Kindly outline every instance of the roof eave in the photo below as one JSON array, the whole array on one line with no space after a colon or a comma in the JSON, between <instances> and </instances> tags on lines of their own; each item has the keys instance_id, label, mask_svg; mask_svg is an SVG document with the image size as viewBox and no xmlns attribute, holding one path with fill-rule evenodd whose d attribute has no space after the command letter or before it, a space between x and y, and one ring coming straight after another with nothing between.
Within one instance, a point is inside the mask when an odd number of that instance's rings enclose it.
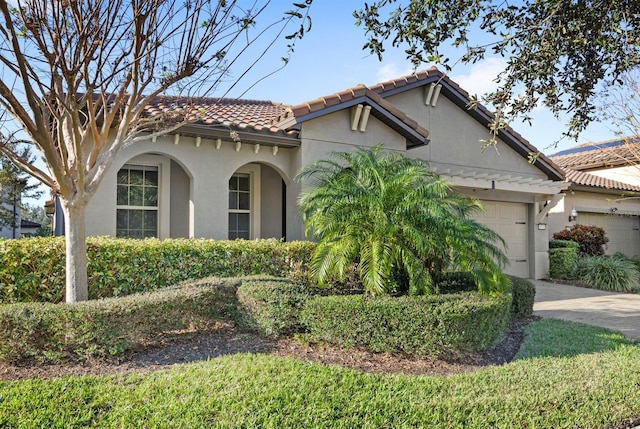
<instances>
[{"instance_id":1,"label":"roof eave","mask_svg":"<svg viewBox=\"0 0 640 429\"><path fill-rule=\"evenodd\" d=\"M212 126L197 124L191 124L181 127L177 132L185 135L199 136L205 138L210 138L214 139L218 138L231 140L230 131L234 131L241 142L253 144L259 144L269 146L276 146L293 148L301 146L300 140L297 136L287 135L283 133L263 132L252 130L243 130L236 127Z\"/></svg>"},{"instance_id":2,"label":"roof eave","mask_svg":"<svg viewBox=\"0 0 640 429\"><path fill-rule=\"evenodd\" d=\"M281 127L286 125L287 129L291 129L305 122L361 104L371 106L371 115L382 122L401 135L406 139L406 146L408 150L429 144L429 138L421 134L402 121L383 107L377 102L366 95L364 95L344 102L302 115L288 118L284 121L277 124Z\"/></svg>"},{"instance_id":3,"label":"roof eave","mask_svg":"<svg viewBox=\"0 0 640 429\"><path fill-rule=\"evenodd\" d=\"M611 195L630 194L636 195L640 194L639 190L637 191L615 188L607 188L602 186L594 185L590 185L578 184L574 182L569 182L569 190L576 191L584 191Z\"/></svg>"},{"instance_id":4,"label":"roof eave","mask_svg":"<svg viewBox=\"0 0 640 429\"><path fill-rule=\"evenodd\" d=\"M481 106L475 109L469 109L468 104L470 101L468 94L463 93L451 83L449 79L438 70L436 73L424 79L415 81L402 86L380 91L379 95L384 98L433 83L442 84L441 95L444 95L484 126L486 127L493 119L492 115L485 107ZM531 153L539 153L535 165L543 171L550 180L556 181L565 179L564 171L534 147L524 141L509 127L505 130L501 131L499 137L518 153L522 156L528 159Z\"/></svg>"}]
</instances>

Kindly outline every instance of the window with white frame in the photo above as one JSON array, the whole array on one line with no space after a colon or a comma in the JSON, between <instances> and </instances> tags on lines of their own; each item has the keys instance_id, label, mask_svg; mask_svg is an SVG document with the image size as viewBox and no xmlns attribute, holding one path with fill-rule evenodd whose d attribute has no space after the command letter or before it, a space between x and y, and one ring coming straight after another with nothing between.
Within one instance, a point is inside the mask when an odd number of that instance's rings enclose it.
<instances>
[{"instance_id":1,"label":"window with white frame","mask_svg":"<svg viewBox=\"0 0 640 429\"><path fill-rule=\"evenodd\" d=\"M239 238L246 239L251 239L251 185L250 174L241 173L237 173L232 175L229 181L229 218L228 239L237 239Z\"/></svg>"},{"instance_id":2,"label":"window with white frame","mask_svg":"<svg viewBox=\"0 0 640 429\"><path fill-rule=\"evenodd\" d=\"M116 236L134 238L158 237L158 220L159 170L157 166L125 164L117 173L117 213Z\"/></svg>"}]
</instances>

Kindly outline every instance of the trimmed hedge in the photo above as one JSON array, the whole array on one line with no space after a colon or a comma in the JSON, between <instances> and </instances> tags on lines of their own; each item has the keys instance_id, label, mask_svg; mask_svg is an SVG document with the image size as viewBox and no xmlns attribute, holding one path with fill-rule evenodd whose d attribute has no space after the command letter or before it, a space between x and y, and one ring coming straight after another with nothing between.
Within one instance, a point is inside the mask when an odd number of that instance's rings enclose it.
<instances>
[{"instance_id":1,"label":"trimmed hedge","mask_svg":"<svg viewBox=\"0 0 640 429\"><path fill-rule=\"evenodd\" d=\"M535 297L535 285L528 280L513 276L509 276L511 283L510 289L512 296L511 312L512 317L527 317L532 315Z\"/></svg>"},{"instance_id":2,"label":"trimmed hedge","mask_svg":"<svg viewBox=\"0 0 640 429\"><path fill-rule=\"evenodd\" d=\"M259 276L244 279L237 292L238 300L242 308L243 316L242 324L249 328L256 329L263 334L270 337L276 337L287 334L291 334L303 331L304 327L300 321L300 314L308 300L317 295L325 295L330 291L280 278Z\"/></svg>"},{"instance_id":3,"label":"trimmed hedge","mask_svg":"<svg viewBox=\"0 0 640 429\"><path fill-rule=\"evenodd\" d=\"M309 301L300 316L308 329L308 338L313 341L320 341L346 348L362 347L374 352L385 352L418 357L454 358L464 354L481 350L496 344L504 333L509 316L512 295L505 294L494 297L482 296L475 293L410 297L371 297L367 295L317 297Z\"/></svg>"},{"instance_id":4,"label":"trimmed hedge","mask_svg":"<svg viewBox=\"0 0 640 429\"><path fill-rule=\"evenodd\" d=\"M569 279L573 278L573 274L574 268L578 260L578 251L579 247L577 242L566 240L551 240L549 243L549 276L553 279Z\"/></svg>"},{"instance_id":5,"label":"trimmed hedge","mask_svg":"<svg viewBox=\"0 0 640 429\"><path fill-rule=\"evenodd\" d=\"M101 237L87 239L89 299L127 295L179 284L184 281L209 277L232 277L256 274L264 274L306 281L308 262L316 244L309 242L282 242L274 239L249 241L242 240L224 241L201 239L140 240ZM64 298L65 276L64 257L65 249L63 236L14 240L0 240L0 303L23 302L62 302Z\"/></svg>"},{"instance_id":6,"label":"trimmed hedge","mask_svg":"<svg viewBox=\"0 0 640 429\"><path fill-rule=\"evenodd\" d=\"M127 352L165 341L183 332L211 330L222 322L232 322L237 316L235 293L240 280L236 279L208 279L195 283L187 284L159 291L118 298L112 298L73 304L29 303L0 305L0 361L15 362L26 359L32 359L43 362L75 361L121 355Z\"/></svg>"},{"instance_id":7,"label":"trimmed hedge","mask_svg":"<svg viewBox=\"0 0 640 429\"><path fill-rule=\"evenodd\" d=\"M471 292L478 291L478 287L471 273L467 272L448 272L440 275L436 282L438 292L442 294L448 294L462 292Z\"/></svg>"},{"instance_id":8,"label":"trimmed hedge","mask_svg":"<svg viewBox=\"0 0 640 429\"><path fill-rule=\"evenodd\" d=\"M569 240L550 240L549 243L549 249L564 248L572 248L579 249L579 246L577 242Z\"/></svg>"}]
</instances>

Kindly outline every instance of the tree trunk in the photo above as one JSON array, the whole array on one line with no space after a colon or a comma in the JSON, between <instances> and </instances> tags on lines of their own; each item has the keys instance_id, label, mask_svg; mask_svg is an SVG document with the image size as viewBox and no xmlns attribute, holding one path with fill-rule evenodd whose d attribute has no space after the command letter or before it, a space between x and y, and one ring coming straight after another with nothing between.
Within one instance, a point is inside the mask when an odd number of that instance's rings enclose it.
<instances>
[{"instance_id":1,"label":"tree trunk","mask_svg":"<svg viewBox=\"0 0 640 429\"><path fill-rule=\"evenodd\" d=\"M87 258L86 243L85 218L85 205L81 203L69 203L63 199L62 204L65 217L66 269L66 303L73 303L79 301L86 301L88 296Z\"/></svg>"}]
</instances>

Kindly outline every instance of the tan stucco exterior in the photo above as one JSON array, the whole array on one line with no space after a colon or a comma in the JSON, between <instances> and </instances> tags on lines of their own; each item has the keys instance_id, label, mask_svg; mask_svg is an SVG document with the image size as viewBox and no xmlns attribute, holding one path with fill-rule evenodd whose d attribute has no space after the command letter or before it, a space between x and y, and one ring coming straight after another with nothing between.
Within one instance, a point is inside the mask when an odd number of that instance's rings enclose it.
<instances>
[{"instance_id":1,"label":"tan stucco exterior","mask_svg":"<svg viewBox=\"0 0 640 429\"><path fill-rule=\"evenodd\" d=\"M352 106L306 120L299 125L299 147L273 147L273 143L257 146L253 144L234 142L230 137L219 141L202 136L198 143L195 136L167 136L134 144L119 152L87 209L87 232L91 235L116 235L116 173L126 164L146 164L159 166L160 176L159 217L159 238L184 237L226 239L228 235L228 216L229 180L236 171L251 171L253 186L260 191L252 197L253 238L275 237L290 240L304 240L304 230L296 205L298 195L304 185L294 180L296 174L303 166L328 157L331 151L348 151L358 147L383 144L385 148L429 161L436 172L448 178L463 193L487 201L520 204L526 214L525 240L527 249L525 277L543 278L548 274L548 230L537 226L547 222L539 219L540 204L559 191L559 184L501 139L495 148L482 149L482 140L489 137L487 128L442 94L435 106L425 105L423 86L390 96L386 99L429 132L429 145L407 150L407 138L371 114L365 127L352 130Z\"/></svg>"}]
</instances>

